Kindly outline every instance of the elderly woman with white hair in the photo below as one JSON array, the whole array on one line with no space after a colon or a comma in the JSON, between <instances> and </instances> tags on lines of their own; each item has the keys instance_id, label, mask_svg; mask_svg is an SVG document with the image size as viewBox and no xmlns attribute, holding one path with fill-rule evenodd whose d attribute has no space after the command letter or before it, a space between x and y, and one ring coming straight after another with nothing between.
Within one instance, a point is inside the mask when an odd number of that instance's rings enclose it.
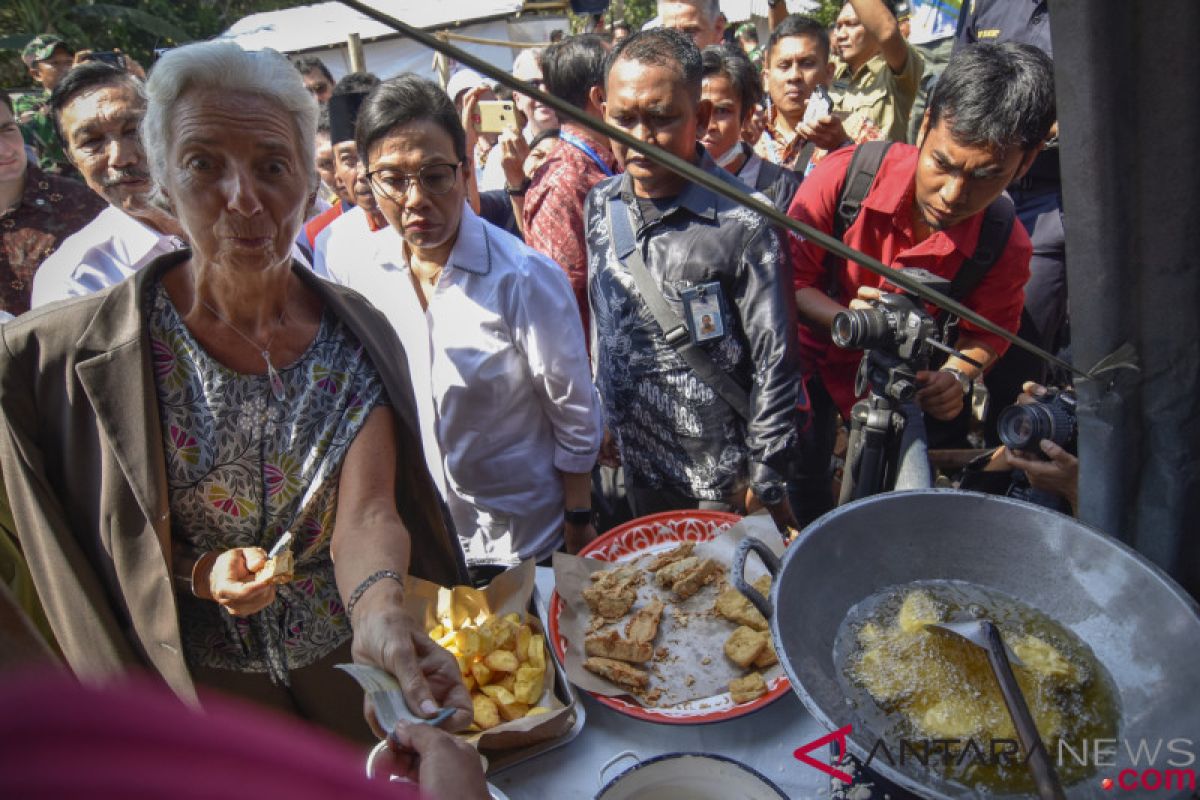
<instances>
[{"instance_id":1,"label":"elderly woman with white hair","mask_svg":"<svg viewBox=\"0 0 1200 800\"><path fill-rule=\"evenodd\" d=\"M395 673L414 712L425 717L452 707L451 726L468 724L472 707L454 660L400 611L405 579L409 573L447 585L466 579L462 557L424 463L404 353L388 322L358 295L317 279L289 254L318 181L313 156L317 105L288 61L273 51L247 52L228 42L180 47L162 58L145 86L148 103L142 134L156 184L186 233L191 248L161 257L131 278L101 293L27 314L0 332L0 458L21 542L55 635L70 667L82 680L103 681L134 668L149 670L185 699L196 699L198 686L228 690L304 717L351 737L366 739L357 686L330 667L351 658ZM275 574L286 558L268 562L268 552L294 556L290 583Z\"/></svg>"}]
</instances>

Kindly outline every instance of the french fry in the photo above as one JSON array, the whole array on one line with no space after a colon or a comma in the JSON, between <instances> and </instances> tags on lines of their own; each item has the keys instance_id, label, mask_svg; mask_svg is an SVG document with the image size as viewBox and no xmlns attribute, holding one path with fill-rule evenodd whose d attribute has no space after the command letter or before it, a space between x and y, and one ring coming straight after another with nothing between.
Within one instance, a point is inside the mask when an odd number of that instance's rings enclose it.
<instances>
[{"instance_id":1,"label":"french fry","mask_svg":"<svg viewBox=\"0 0 1200 800\"><path fill-rule=\"evenodd\" d=\"M528 652L528 661L533 666L545 669L546 661L544 647L544 637L539 634L531 635Z\"/></svg>"},{"instance_id":2,"label":"french fry","mask_svg":"<svg viewBox=\"0 0 1200 800\"><path fill-rule=\"evenodd\" d=\"M472 698L474 711L474 721L483 731L494 727L500 723L499 710L495 702L484 694L474 694Z\"/></svg>"},{"instance_id":3,"label":"french fry","mask_svg":"<svg viewBox=\"0 0 1200 800\"><path fill-rule=\"evenodd\" d=\"M544 669L531 666L522 666L517 669L513 693L517 700L531 705L535 704L542 696L545 671Z\"/></svg>"},{"instance_id":4,"label":"french fry","mask_svg":"<svg viewBox=\"0 0 1200 800\"><path fill-rule=\"evenodd\" d=\"M490 669L482 662L476 662L471 665L471 672L477 683L481 688L491 681L492 674Z\"/></svg>"},{"instance_id":5,"label":"french fry","mask_svg":"<svg viewBox=\"0 0 1200 800\"><path fill-rule=\"evenodd\" d=\"M493 672L515 672L519 666L519 661L514 653L504 650L493 650L484 657L484 664Z\"/></svg>"},{"instance_id":6,"label":"french fry","mask_svg":"<svg viewBox=\"0 0 1200 800\"><path fill-rule=\"evenodd\" d=\"M455 639L454 643L459 654L468 657L473 656L481 652L481 643L478 630L469 628L465 628L455 632Z\"/></svg>"},{"instance_id":7,"label":"french fry","mask_svg":"<svg viewBox=\"0 0 1200 800\"><path fill-rule=\"evenodd\" d=\"M526 716L535 716L533 715L548 713L551 709L541 706L536 706L531 708L527 711Z\"/></svg>"},{"instance_id":8,"label":"french fry","mask_svg":"<svg viewBox=\"0 0 1200 800\"><path fill-rule=\"evenodd\" d=\"M498 685L490 685L481 688L481 691L487 696L491 698L498 704L511 705L517 702L517 700L512 693L503 687Z\"/></svg>"},{"instance_id":9,"label":"french fry","mask_svg":"<svg viewBox=\"0 0 1200 800\"><path fill-rule=\"evenodd\" d=\"M532 634L532 629L528 624L518 626L517 643L516 651L519 657L526 659L528 658L529 644Z\"/></svg>"}]
</instances>

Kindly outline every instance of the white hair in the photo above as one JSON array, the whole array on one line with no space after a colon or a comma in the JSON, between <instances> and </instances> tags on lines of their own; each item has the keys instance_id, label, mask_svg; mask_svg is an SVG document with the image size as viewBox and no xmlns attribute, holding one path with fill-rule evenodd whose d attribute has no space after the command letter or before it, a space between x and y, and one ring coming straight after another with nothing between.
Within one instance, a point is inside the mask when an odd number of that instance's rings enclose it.
<instances>
[{"instance_id":1,"label":"white hair","mask_svg":"<svg viewBox=\"0 0 1200 800\"><path fill-rule=\"evenodd\" d=\"M529 65L536 66L540 72L540 60L543 53L543 48L526 48L521 50L515 58L513 62L511 73L515 76L521 71L521 68Z\"/></svg>"},{"instance_id":2,"label":"white hair","mask_svg":"<svg viewBox=\"0 0 1200 800\"><path fill-rule=\"evenodd\" d=\"M659 13L661 17L661 7L664 2L673 3L680 3L693 6L697 8L708 17L709 20L714 21L717 19L721 12L719 0L658 0L657 4Z\"/></svg>"},{"instance_id":3,"label":"white hair","mask_svg":"<svg viewBox=\"0 0 1200 800\"><path fill-rule=\"evenodd\" d=\"M152 69L144 90L148 105L139 130L156 187L163 187L167 171L167 157L172 139L175 105L189 91L212 89L227 95L235 93L251 93L267 97L282 107L293 120L302 158L301 167L309 177L310 190L315 190L320 179L315 164L315 139L318 117L317 103L304 86L301 76L286 57L274 50L248 51L233 42L213 41L187 45L167 52Z\"/></svg>"}]
</instances>

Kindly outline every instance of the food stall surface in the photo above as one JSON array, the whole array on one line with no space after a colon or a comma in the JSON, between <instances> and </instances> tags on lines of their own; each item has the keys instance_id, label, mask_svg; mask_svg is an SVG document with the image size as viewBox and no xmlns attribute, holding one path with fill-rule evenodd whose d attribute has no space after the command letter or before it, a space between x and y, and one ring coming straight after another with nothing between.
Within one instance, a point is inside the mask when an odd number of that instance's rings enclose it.
<instances>
[{"instance_id":1,"label":"food stall surface","mask_svg":"<svg viewBox=\"0 0 1200 800\"><path fill-rule=\"evenodd\" d=\"M803 707L794 693L789 693L760 712L728 721L694 726L671 726L639 721L616 712L580 692L588 719L578 737L564 746L493 775L489 780L512 800L571 800L594 797L602 785L600 773L605 764L623 751L632 751L643 759L667 753L686 752L714 753L732 758L756 770L794 799L829 797L829 776L793 757L794 750L826 733ZM537 568L538 598L544 603L554 590L554 572L548 568ZM607 769L605 782L635 764L627 758ZM539 606L539 612L545 621L546 608ZM823 748L811 754L819 758Z\"/></svg>"}]
</instances>

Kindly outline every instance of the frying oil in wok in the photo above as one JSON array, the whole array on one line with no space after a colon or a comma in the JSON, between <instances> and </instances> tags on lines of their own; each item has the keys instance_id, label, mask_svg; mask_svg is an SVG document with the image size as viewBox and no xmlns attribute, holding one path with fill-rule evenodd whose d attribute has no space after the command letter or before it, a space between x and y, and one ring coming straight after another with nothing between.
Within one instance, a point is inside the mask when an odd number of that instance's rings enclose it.
<instances>
[{"instance_id":1,"label":"frying oil in wok","mask_svg":"<svg viewBox=\"0 0 1200 800\"><path fill-rule=\"evenodd\" d=\"M1081 741L1115 737L1119 712L1112 681L1084 642L1046 615L1006 595L960 581L924 581L883 590L852 608L840 627L833 651L839 677L871 740L879 738L888 749L874 755L915 776L933 773L981 792L1029 793L1035 789L1021 755L1005 755L1016 747L1016 734L983 649L955 636L925 627L928 623L984 617L996 623L1006 644L1024 664L1013 668L1052 761L1057 762L1060 739L1077 751ZM1058 770L1064 786L1088 777L1096 768L1078 765L1069 755ZM949 744L935 745L933 740L949 740Z\"/></svg>"}]
</instances>

